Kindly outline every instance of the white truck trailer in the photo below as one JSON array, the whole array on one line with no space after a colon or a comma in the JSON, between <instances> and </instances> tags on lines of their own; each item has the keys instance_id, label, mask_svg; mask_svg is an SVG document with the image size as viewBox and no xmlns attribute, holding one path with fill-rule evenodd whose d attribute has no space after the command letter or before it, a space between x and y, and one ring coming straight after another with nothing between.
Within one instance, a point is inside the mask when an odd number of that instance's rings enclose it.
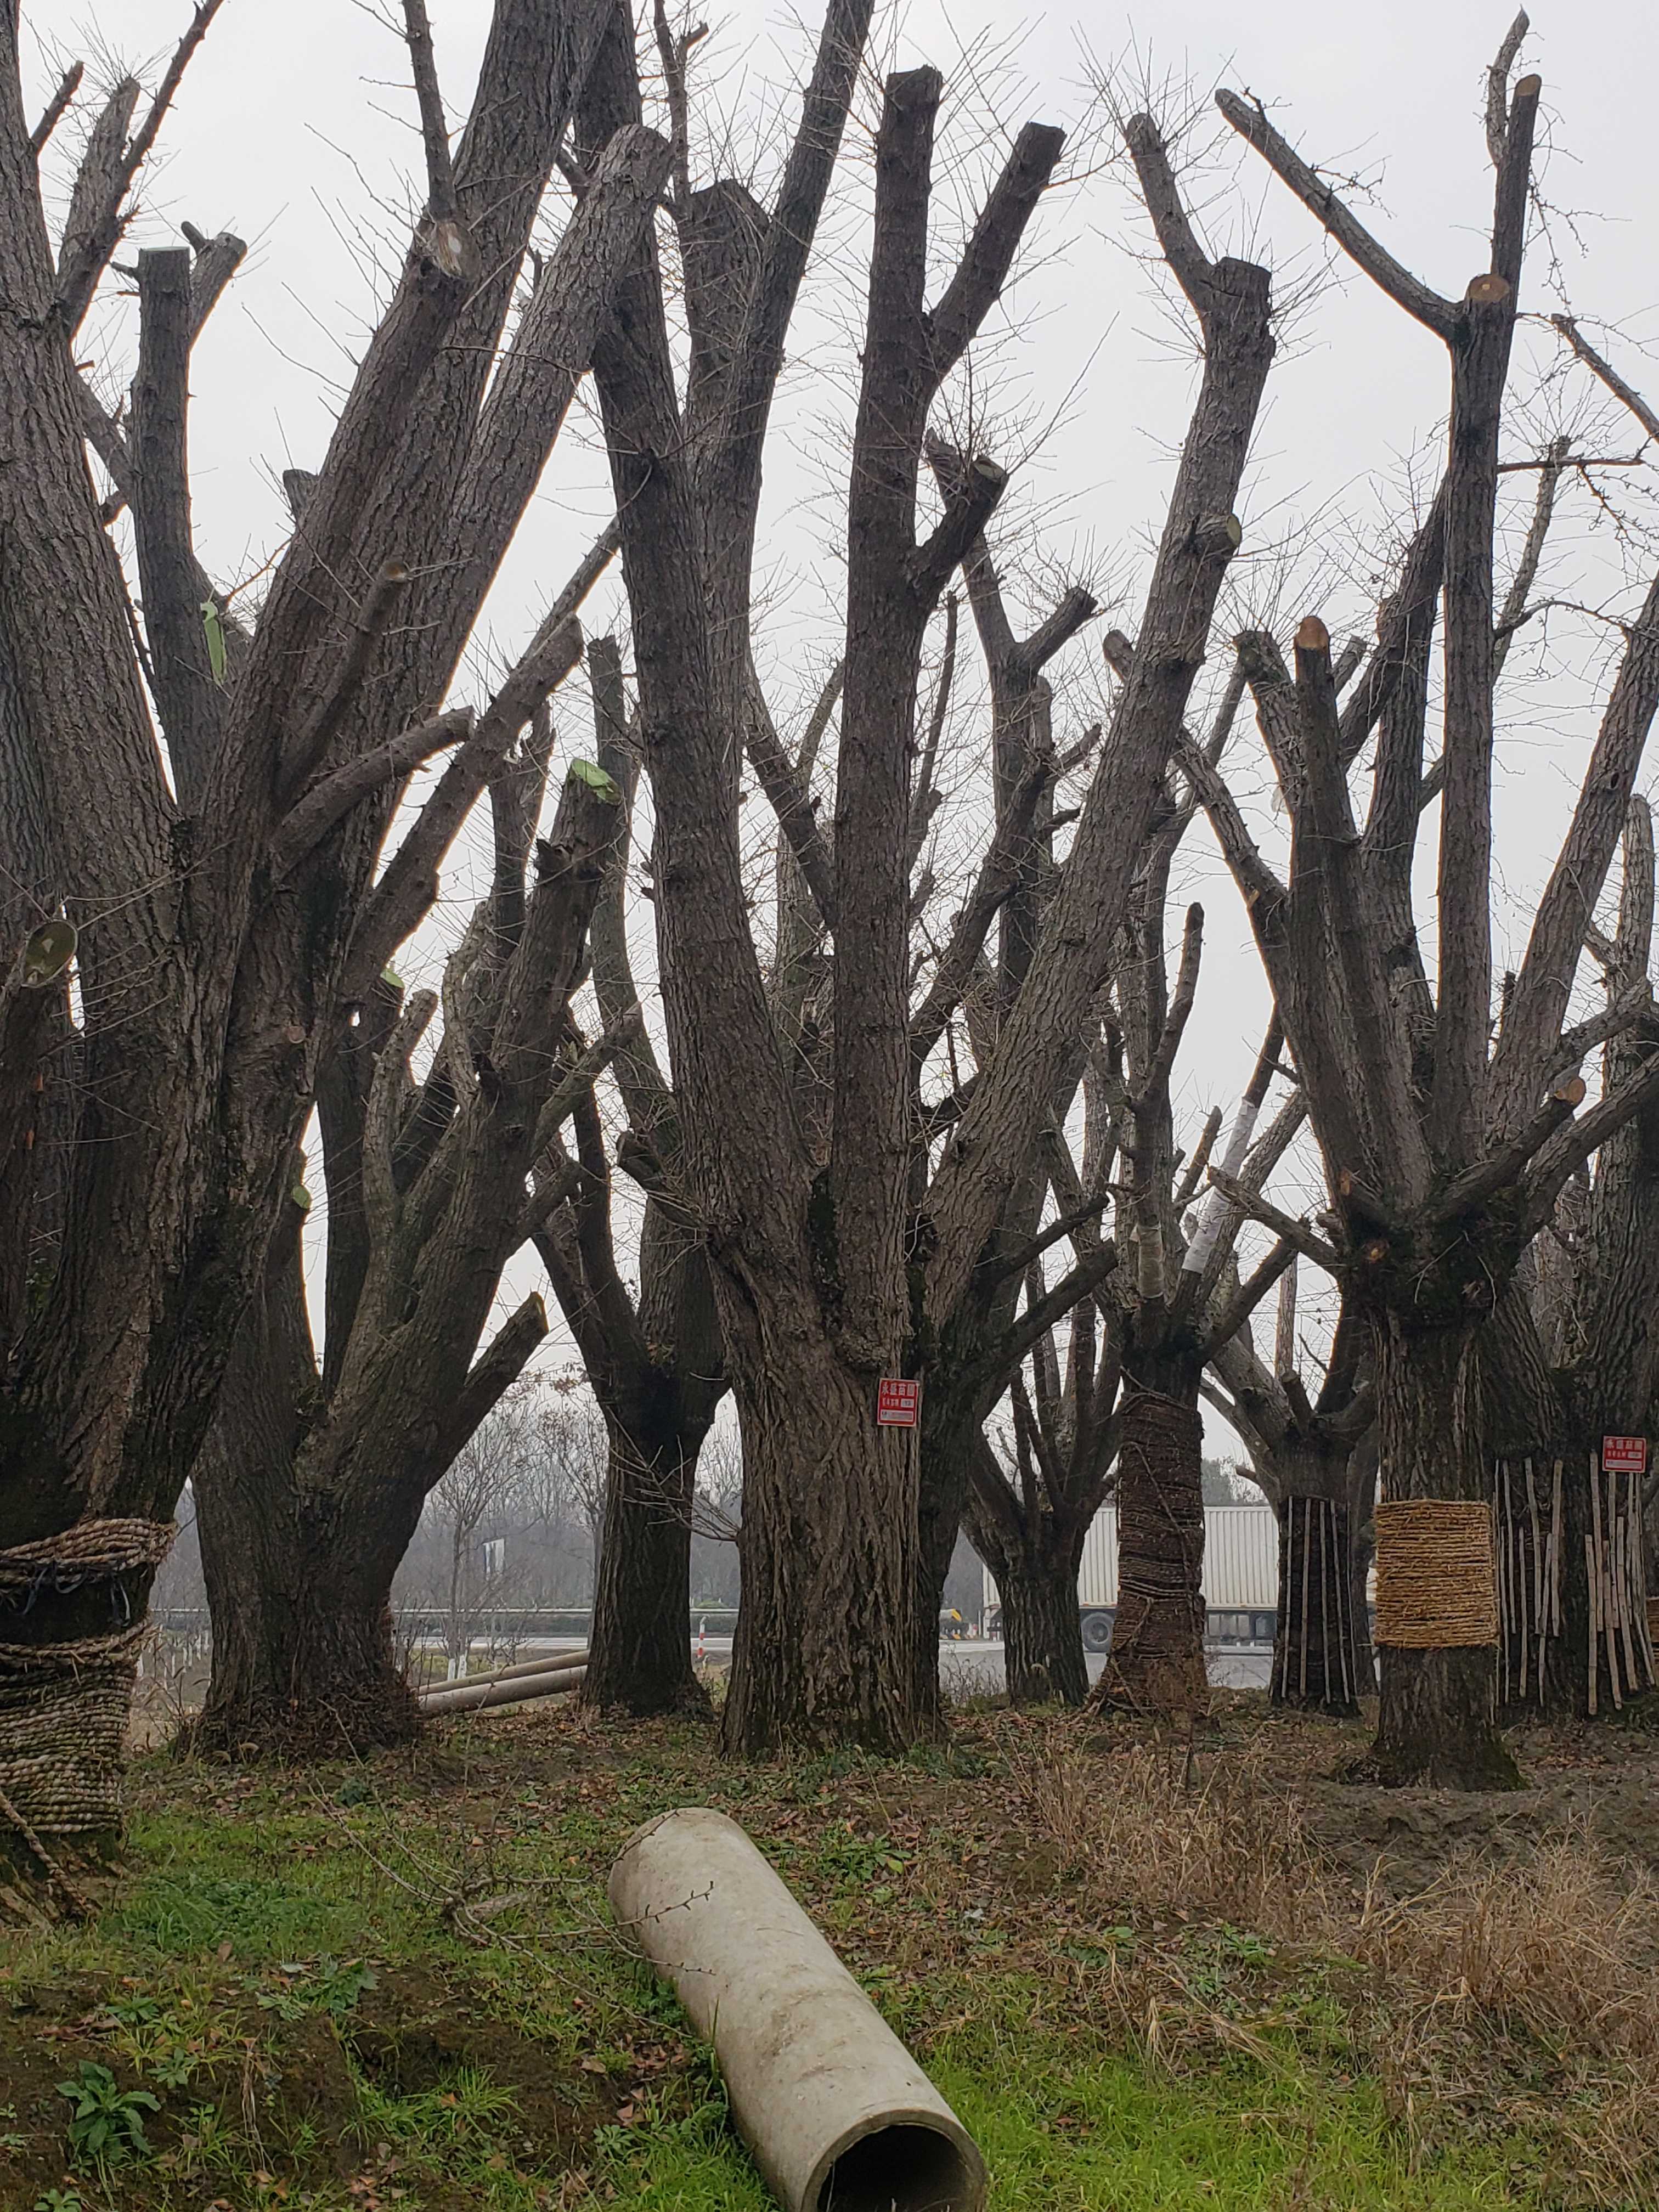
<instances>
[{"instance_id":1,"label":"white truck trailer","mask_svg":"<svg viewBox=\"0 0 1659 2212\"><path fill-rule=\"evenodd\" d=\"M1205 1508L1205 1545L1200 1581L1206 1607L1206 1642L1219 1648L1272 1648L1273 1640L1279 1576L1279 1528L1273 1509L1266 1504L1208 1506ZM1087 1650L1103 1652L1109 1645L1118 1594L1118 1514L1115 1504L1102 1508L1087 1532L1079 1577L1079 1599L1083 1639ZM982 1576L986 1633L994 1636L1000 1628L1000 1601L994 1579L988 1568Z\"/></svg>"}]
</instances>

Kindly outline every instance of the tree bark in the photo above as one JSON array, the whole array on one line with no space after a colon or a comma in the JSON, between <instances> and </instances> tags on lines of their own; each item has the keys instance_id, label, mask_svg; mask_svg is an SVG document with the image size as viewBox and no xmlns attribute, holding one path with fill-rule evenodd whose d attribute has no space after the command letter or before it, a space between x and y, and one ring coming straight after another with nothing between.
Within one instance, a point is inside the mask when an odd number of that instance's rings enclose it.
<instances>
[{"instance_id":1,"label":"tree bark","mask_svg":"<svg viewBox=\"0 0 1659 2212\"><path fill-rule=\"evenodd\" d=\"M1058 1702L1079 1708L1086 1702L1089 1685L1080 1625L1078 1577L1086 1525L1073 1530L1057 1525L1051 1516L1040 1516L1037 1527L1012 1537L1000 1529L993 1533L969 1510L974 1541L996 1579L1002 1613L1006 1682L1012 1705Z\"/></svg>"},{"instance_id":2,"label":"tree bark","mask_svg":"<svg viewBox=\"0 0 1659 2212\"><path fill-rule=\"evenodd\" d=\"M598 1709L619 1708L641 1717L676 1710L708 1711L708 1698L693 1668L690 1653L689 1604L691 1536L697 1461L706 1426L684 1425L671 1403L653 1419L646 1413L628 1421L614 1406L605 1407L609 1442L607 1487L596 1582L587 1672L580 1702Z\"/></svg>"},{"instance_id":3,"label":"tree bark","mask_svg":"<svg viewBox=\"0 0 1659 2212\"><path fill-rule=\"evenodd\" d=\"M790 1329L794 1340L787 1367L774 1367L754 1339L735 1340L728 1311L727 1345L745 1443L741 1595L732 1686L723 1716L723 1742L728 1752L753 1755L790 1743L859 1742L871 1748L897 1752L918 1734L911 1691L915 1579L918 1453L915 1430L876 1427L873 1379L854 1372L811 1328Z\"/></svg>"},{"instance_id":4,"label":"tree bark","mask_svg":"<svg viewBox=\"0 0 1659 2212\"><path fill-rule=\"evenodd\" d=\"M1394 1311L1383 1311L1372 1324L1382 1487L1387 1498L1489 1501L1492 1489L1480 1409L1475 1321L1411 1330ZM1497 1650L1491 1644L1425 1650L1389 1647L1382 1653L1379 1729L1373 1747L1351 1770L1352 1778L1395 1786L1412 1784L1464 1789L1508 1789L1520 1786L1521 1774L1498 1733Z\"/></svg>"},{"instance_id":5,"label":"tree bark","mask_svg":"<svg viewBox=\"0 0 1659 2212\"><path fill-rule=\"evenodd\" d=\"M1139 1362L1129 1353L1125 1366L1137 1370L1124 1388L1118 1473L1119 1596L1112 1644L1094 1698L1100 1706L1167 1716L1208 1714L1210 1699L1205 1650L1205 1607L1201 1587L1204 1532L1201 1459L1202 1425L1196 1408L1201 1360L1198 1356Z\"/></svg>"},{"instance_id":6,"label":"tree bark","mask_svg":"<svg viewBox=\"0 0 1659 2212\"><path fill-rule=\"evenodd\" d=\"M187 1740L193 1750L300 1759L349 1756L406 1741L416 1732L418 1710L393 1646L390 1595L393 1575L414 1529L407 1513L368 1517L299 1480L294 1462L279 1455L240 1462L234 1479L204 1484L198 1498L202 1559L214 1629L213 1668L207 1705Z\"/></svg>"},{"instance_id":7,"label":"tree bark","mask_svg":"<svg viewBox=\"0 0 1659 2212\"><path fill-rule=\"evenodd\" d=\"M415 1731L416 1706L393 1654L390 1607L392 1580L419 1516L380 1496L369 1513L349 1486L319 1488L306 1481L307 1447L326 1410L312 1352L295 1212L286 1220L262 1286L237 1338L216 1418L198 1462L194 1490L203 1566L214 1632L212 1670L205 1707L189 1739L193 1747L231 1755L335 1756L403 1741Z\"/></svg>"}]
</instances>

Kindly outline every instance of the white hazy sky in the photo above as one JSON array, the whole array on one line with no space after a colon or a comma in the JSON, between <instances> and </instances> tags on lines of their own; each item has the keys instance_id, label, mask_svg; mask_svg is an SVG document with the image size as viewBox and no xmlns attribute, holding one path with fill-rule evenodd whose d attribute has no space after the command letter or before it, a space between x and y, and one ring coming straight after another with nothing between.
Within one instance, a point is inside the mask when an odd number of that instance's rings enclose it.
<instances>
[{"instance_id":1,"label":"white hazy sky","mask_svg":"<svg viewBox=\"0 0 1659 2212\"><path fill-rule=\"evenodd\" d=\"M1447 387L1443 349L1327 252L1310 218L1201 106L1218 82L1261 94L1304 153L1370 187L1368 218L1402 259L1447 295L1483 267L1492 188L1480 119L1485 65L1509 21L1505 6L1410 0L1361 11L1317 0L1170 0L1141 12L1076 0L1029 15L989 0L914 0L883 32L880 64L936 61L951 82L937 223L944 252L1013 129L1030 117L1075 126L1072 180L1039 210L1021 279L975 361L975 418L1016 480L1000 530L1018 594L1037 613L1062 574L1083 576L1128 631L1193 387L1191 346L1145 258L1149 234L1101 129L1089 79L1104 65L1200 95L1189 182L1212 247L1267 260L1289 313L1243 501L1246 546L1233 575L1234 614L1364 623L1388 540L1437 462ZM404 52L387 23L353 0L228 0L170 118L133 243L168 242L180 221L241 234L253 250L196 350L191 437L200 551L222 583L254 574L283 537L280 469L317 463L349 369L401 254L420 157ZM1542 193L1553 211L1531 253L1522 307L1542 314L1564 304L1603 326L1634 380L1658 397L1659 311L1652 152L1653 11L1639 0L1540 7L1524 55L1545 78ZM849 418L862 292L863 133L852 135L846 184L804 304L768 467L763 662L786 722L837 646L840 427ZM1535 628L1512 660L1500 757L1498 957L1516 948L1570 800L1608 645L1605 624L1562 612ZM726 138L768 179L817 17L773 0L732 0L697 54L708 98L693 164L708 180L713 141ZM498 586L459 695L472 697L527 632L609 507L602 461L583 422L572 422ZM1206 965L1182 1103L1191 1119L1235 1093L1261 1030L1266 1001L1236 900L1198 838L1184 872L1208 908ZM187 0L24 0L37 106L69 56L155 68L189 16ZM1569 488L1547 585L1560 598L1624 612L1644 554L1579 483ZM1575 375L1540 383L1554 349L1541 331L1523 339L1516 388L1537 394L1510 428L1516 455L1567 428L1592 452L1634 453L1640 437ZM484 0L430 0L440 70L453 114L464 114L488 11ZM1093 718L1104 697L1091 631L1062 671L1061 733ZM112 394L131 368L120 302L105 308L89 338ZM1266 837L1275 832L1245 732L1237 767ZM590 629L621 617L614 577L589 602ZM62 198L76 133L66 125L50 173ZM1628 471L1598 480L1632 512L1640 505ZM471 887L462 860L443 921L464 914ZM582 744L579 702L571 699L567 749Z\"/></svg>"}]
</instances>

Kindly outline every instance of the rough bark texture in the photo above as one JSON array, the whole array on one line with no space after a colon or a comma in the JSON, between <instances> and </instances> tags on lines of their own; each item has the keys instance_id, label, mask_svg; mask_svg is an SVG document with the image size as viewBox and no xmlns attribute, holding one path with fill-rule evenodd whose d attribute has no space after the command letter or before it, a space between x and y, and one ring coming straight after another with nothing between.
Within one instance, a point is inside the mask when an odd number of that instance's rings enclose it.
<instances>
[{"instance_id":1,"label":"rough bark texture","mask_svg":"<svg viewBox=\"0 0 1659 2212\"><path fill-rule=\"evenodd\" d=\"M1480 1399L1480 1367L1473 1325L1407 1332L1390 1310L1373 1328L1373 1355L1376 1364L1382 1487L1385 1497L1489 1501L1492 1491ZM1354 1778L1393 1784L1413 1781L1444 1788L1508 1789L1520 1786L1521 1774L1498 1734L1497 1649L1489 1645L1431 1650L1388 1648L1380 1653L1382 1695L1376 1744L1350 1771Z\"/></svg>"},{"instance_id":2,"label":"rough bark texture","mask_svg":"<svg viewBox=\"0 0 1659 2212\"><path fill-rule=\"evenodd\" d=\"M506 1261L524 1238L527 1181L596 1069L571 1060L568 1007L617 805L614 787L573 769L527 892L524 871L546 772L545 736L508 767L520 800L497 811L497 884L478 911L445 978L450 1018L427 1083L414 1086L407 1060L434 1007L430 992L401 1007L401 988L386 983L329 1069L319 1101L330 1195L339 1199L340 1235L330 1252L329 1319L339 1339L320 1366L313 1352L301 1283L297 1206L272 1261L278 1272L246 1315L195 1483L206 1573L226 1608L198 1742L291 1753L343 1735L361 1748L408 1733L413 1702L398 1691L389 1632L391 1583L430 1488L519 1374L546 1330L539 1298L526 1300L476 1358ZM336 1694L307 1643L317 1625L304 1596L315 1582L339 1601L343 1625L337 1656L357 1695ZM264 1496L271 1501L258 1544L246 1536Z\"/></svg>"},{"instance_id":3,"label":"rough bark texture","mask_svg":"<svg viewBox=\"0 0 1659 2212\"><path fill-rule=\"evenodd\" d=\"M963 1525L972 1544L995 1578L1001 1608L1006 1689L1012 1704L1060 1703L1081 1707L1088 1695L1088 1676L1080 1626L1078 1579L1085 1540L1092 1512L1059 1519L1047 1512L1012 1518L988 1484L971 1488Z\"/></svg>"},{"instance_id":4,"label":"rough bark texture","mask_svg":"<svg viewBox=\"0 0 1659 2212\"><path fill-rule=\"evenodd\" d=\"M251 635L241 629L198 565L192 540L186 410L191 347L241 251L228 237L143 258L131 429L125 436L82 385L69 345L118 241L131 191L214 6L202 6L131 137L136 85L119 87L93 132L55 266L19 91L16 9L0 19L0 861L7 876L80 928L74 1101L40 1185L55 1201L35 1293L0 1352L0 1547L56 1537L81 1520L116 1516L162 1526L206 1432L243 1310L261 1280L320 1067L338 1042L343 968L398 792L388 778L283 882L271 863L299 786L399 733L446 683L478 608L451 590L443 625L388 622L409 572L442 569L453 495L538 206L603 20L602 0L496 0L470 120L415 229L395 295L372 339ZM87 1584L76 1601L30 1608L21 1641L108 1632ZM105 522L131 503L144 617L138 629ZM117 1583L117 1620L142 1616L146 1573ZM117 492L101 510L86 459L90 438ZM594 322L609 287L595 264L580 292ZM167 749L166 772L145 697L145 663ZM497 560L519 519L497 505ZM645 222L654 188L647 182L629 219Z\"/></svg>"},{"instance_id":5,"label":"rough bark texture","mask_svg":"<svg viewBox=\"0 0 1659 2212\"><path fill-rule=\"evenodd\" d=\"M1161 1361L1149 1374L1130 1368L1123 1395L1117 1488L1120 1553L1118 1605L1112 1643L1095 1697L1102 1707L1190 1718L1208 1715L1210 1698L1205 1656L1205 1607L1200 1585L1204 1540L1201 1455L1202 1425L1196 1409L1200 1361L1194 1358Z\"/></svg>"}]
</instances>

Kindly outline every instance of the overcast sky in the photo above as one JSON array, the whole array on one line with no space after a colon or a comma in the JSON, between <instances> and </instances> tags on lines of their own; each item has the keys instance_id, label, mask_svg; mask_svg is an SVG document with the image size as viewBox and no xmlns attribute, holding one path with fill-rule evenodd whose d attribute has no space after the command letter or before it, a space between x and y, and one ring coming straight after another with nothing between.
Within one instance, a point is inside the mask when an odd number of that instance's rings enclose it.
<instances>
[{"instance_id":1,"label":"overcast sky","mask_svg":"<svg viewBox=\"0 0 1659 2212\"><path fill-rule=\"evenodd\" d=\"M917 0L883 33L881 66L934 60L951 81L935 225L944 259L1013 130L1032 117L1073 127L1072 179L1039 210L1022 274L975 362L974 426L1016 474L999 542L1032 616L1068 574L1089 581L1129 632L1194 385L1192 344L1146 255L1150 234L1115 160L1093 82L1103 70L1161 87L1170 117L1199 96L1188 178L1211 246L1268 262L1285 323L1242 508L1246 542L1231 581L1234 615L1362 620L1413 485L1432 484L1447 395L1444 349L1329 255L1306 214L1202 106L1218 82L1259 94L1304 154L1370 186L1367 219L1418 274L1453 296L1483 267L1492 182L1480 121L1484 69L1509 20L1503 7L1413 0L1361 10L1309 0L1169 0L1141 14L1076 0L1029 15L981 0ZM390 27L356 0L228 0L169 120L134 242L165 243L180 222L240 233L253 250L195 353L191 443L199 550L222 584L253 575L283 537L280 469L318 463L343 385L402 252L420 158L405 55ZM1544 76L1546 237L1535 237L1522 304L1605 325L1633 380L1659 398L1659 370L1639 349L1659 337L1652 134L1653 12L1638 0L1582 0L1538 10L1524 58ZM855 386L865 170L861 126L801 313L768 464L762 659L781 719L790 721L837 645L842 444ZM1498 959L1516 947L1564 819L1607 648L1605 625L1562 614L1538 628L1513 660L1500 752ZM730 143L767 183L816 23L773 0L733 0L697 52L703 94L693 164L706 182L713 143ZM471 697L527 633L609 507L604 465L585 423L568 430L495 592L459 696ZM1188 1116L1232 1097L1254 1050L1267 1005L1236 899L1197 839L1185 875L1208 908L1205 975L1181 1097ZM187 0L88 0L80 9L24 3L37 106L68 56L153 66L188 18ZM1555 595L1622 612L1642 554L1578 485L1570 489L1548 581ZM1639 436L1574 377L1547 386L1510 434L1517 458L1564 427L1599 453L1634 453ZM430 0L440 70L453 115L464 115L488 9L483 0ZM1092 630L1059 672L1062 725L1083 726L1107 702ZM131 369L125 310L116 302L90 332L111 394ZM1275 831L1247 732L1237 770L1267 838ZM1530 391L1553 349L1541 333L1523 343L1516 388ZM609 579L589 605L590 631L621 619L620 582ZM76 138L67 125L51 174L61 198ZM461 862L444 919L464 914L471 887ZM1605 474L1602 489L1636 512L1630 475ZM583 741L575 697L567 706L566 750Z\"/></svg>"}]
</instances>

